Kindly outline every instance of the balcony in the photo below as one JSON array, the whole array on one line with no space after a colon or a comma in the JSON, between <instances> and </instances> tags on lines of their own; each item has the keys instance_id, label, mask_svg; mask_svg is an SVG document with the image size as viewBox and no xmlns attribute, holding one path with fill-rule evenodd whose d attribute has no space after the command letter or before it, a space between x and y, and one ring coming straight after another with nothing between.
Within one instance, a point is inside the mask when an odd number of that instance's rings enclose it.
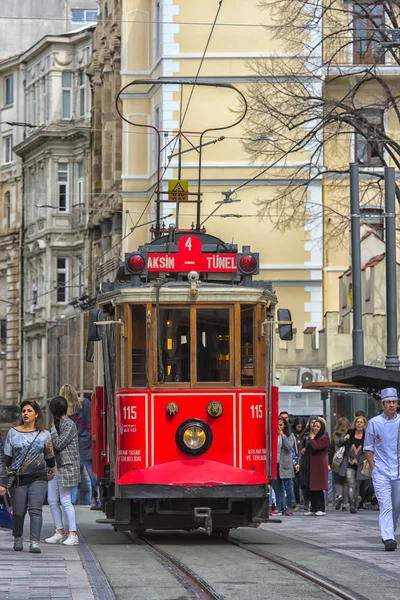
<instances>
[{"instance_id":1,"label":"balcony","mask_svg":"<svg viewBox=\"0 0 400 600\"><path fill-rule=\"evenodd\" d=\"M386 63L385 49L379 45L377 40L362 38L353 39L349 36L338 36L332 35L332 37L326 37L324 45L324 62L326 66L332 67L352 65L367 65L382 65Z\"/></svg>"}]
</instances>

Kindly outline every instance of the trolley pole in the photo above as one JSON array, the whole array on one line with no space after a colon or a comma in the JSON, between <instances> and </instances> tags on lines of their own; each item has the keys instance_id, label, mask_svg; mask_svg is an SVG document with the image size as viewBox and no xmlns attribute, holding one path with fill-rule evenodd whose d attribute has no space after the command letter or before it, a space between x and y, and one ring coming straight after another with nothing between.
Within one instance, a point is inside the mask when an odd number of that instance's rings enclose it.
<instances>
[{"instance_id":1,"label":"trolley pole","mask_svg":"<svg viewBox=\"0 0 400 600\"><path fill-rule=\"evenodd\" d=\"M386 296L387 350L387 354L385 362L385 368L398 371L400 366L398 354L397 331L397 276L396 253L396 221L395 198L395 171L393 167L385 167L385 217L386 249Z\"/></svg>"},{"instance_id":2,"label":"trolley pole","mask_svg":"<svg viewBox=\"0 0 400 600\"><path fill-rule=\"evenodd\" d=\"M353 317L353 329L352 333L353 351L353 365L364 365L364 342L362 324L362 299L361 276L360 218L359 199L359 171L358 164L352 163L350 166L350 193L351 215L351 248L352 254L351 258L352 274Z\"/></svg>"}]
</instances>

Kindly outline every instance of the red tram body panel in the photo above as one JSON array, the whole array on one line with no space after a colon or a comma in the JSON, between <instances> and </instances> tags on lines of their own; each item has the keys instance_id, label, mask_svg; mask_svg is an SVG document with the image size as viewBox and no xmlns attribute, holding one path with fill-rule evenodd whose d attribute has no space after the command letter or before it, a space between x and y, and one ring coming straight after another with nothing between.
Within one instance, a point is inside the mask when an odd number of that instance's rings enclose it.
<instances>
[{"instance_id":1,"label":"red tram body panel","mask_svg":"<svg viewBox=\"0 0 400 600\"><path fill-rule=\"evenodd\" d=\"M246 248L243 253L208 234L178 232L175 239L159 238L128 256L115 284L104 284L98 299L98 306L90 315L89 342L99 341L95 355L96 380L92 403L93 470L101 485L102 507L113 528L141 532L148 528L178 528L193 529L203 526L209 533L214 530L225 536L231 527L248 526L256 527L269 517L269 480L277 474L277 444L278 390L273 384L273 349L276 297L269 286L251 280L258 271L258 256Z\"/></svg>"},{"instance_id":2,"label":"red tram body panel","mask_svg":"<svg viewBox=\"0 0 400 600\"><path fill-rule=\"evenodd\" d=\"M265 408L265 393L258 391L235 390L231 391L212 390L194 392L190 390L174 391L146 392L126 390L117 392L116 401L117 447L116 480L119 485L143 483L151 476L151 468L158 467L151 482L157 484L165 484L170 478L170 469L176 469L175 461L182 465L182 470L175 485L210 485L210 478L206 468L209 462L218 463L220 467L219 475L213 474L213 483L220 485L245 481L249 484L256 483L267 483L266 447ZM175 443L177 423L193 418L201 418L213 428L213 444L207 454L207 459L203 461L204 468L199 474L197 467L190 468L191 463ZM218 419L214 419L207 414L206 409L210 399L220 401L224 408L223 414ZM178 414L172 417L167 415L165 407L170 402L176 402L180 408ZM223 469L229 466L228 475Z\"/></svg>"}]
</instances>

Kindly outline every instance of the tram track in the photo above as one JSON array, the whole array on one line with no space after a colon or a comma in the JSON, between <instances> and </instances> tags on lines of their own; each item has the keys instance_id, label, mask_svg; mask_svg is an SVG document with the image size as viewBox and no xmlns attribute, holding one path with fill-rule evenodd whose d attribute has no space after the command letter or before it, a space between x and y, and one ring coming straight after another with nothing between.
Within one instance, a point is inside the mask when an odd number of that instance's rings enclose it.
<instances>
[{"instance_id":1,"label":"tram track","mask_svg":"<svg viewBox=\"0 0 400 600\"><path fill-rule=\"evenodd\" d=\"M259 549L256 544L245 542L233 536L224 539L220 538L218 542L234 546L243 551L252 554L305 580L313 584L320 589L326 592L332 597L338 600L371 600L366 597L342 586L320 574L287 559ZM166 569L172 573L185 589L190 590L195 597L201 600L226 600L226 596L221 595L209 584L178 558L145 536L139 537L127 532L125 533L131 540L144 545Z\"/></svg>"},{"instance_id":2,"label":"tram track","mask_svg":"<svg viewBox=\"0 0 400 600\"><path fill-rule=\"evenodd\" d=\"M342 600L370 600L364 596L342 587L330 580L322 577L318 574L287 559L275 555L269 552L258 549L254 544L245 543L230 535L225 541L243 550L251 553L291 572L300 576L316 585L332 595L335 598Z\"/></svg>"},{"instance_id":3,"label":"tram track","mask_svg":"<svg viewBox=\"0 0 400 600\"><path fill-rule=\"evenodd\" d=\"M167 551L145 537L137 537L127 531L126 534L132 541L139 542L146 546L149 551L157 558L162 565L172 573L185 589L189 590L194 596L200 600L224 600L224 598L215 591L212 587L180 560Z\"/></svg>"}]
</instances>

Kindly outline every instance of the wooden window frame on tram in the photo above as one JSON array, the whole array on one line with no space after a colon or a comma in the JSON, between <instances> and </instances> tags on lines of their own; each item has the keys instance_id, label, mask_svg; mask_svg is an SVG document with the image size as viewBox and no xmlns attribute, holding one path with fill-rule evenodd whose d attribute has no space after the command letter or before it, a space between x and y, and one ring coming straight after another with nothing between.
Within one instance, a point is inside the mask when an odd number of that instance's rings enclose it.
<instances>
[{"instance_id":1,"label":"wooden window frame on tram","mask_svg":"<svg viewBox=\"0 0 400 600\"><path fill-rule=\"evenodd\" d=\"M146 386L132 386L132 360L122 360L121 345L124 350L124 357L131 357L133 346L132 314L131 307L138 303L128 303L116 306L115 321L117 339L122 341L116 344L116 383L118 389L181 389L185 388L196 389L206 389L211 387L215 389L232 389L245 387L249 389L261 389L265 387L266 367L266 353L265 336L263 327L266 317L266 305L255 302L242 302L222 303L214 304L212 308L229 310L230 335L229 344L229 355L234 358L230 362L230 374L229 381L219 382L197 382L196 339L196 311L200 308L211 308L210 303L197 302L189 306L176 303L161 306L165 309L178 309L187 308L190 313L190 382L171 382L157 383L157 329L154 325L156 321L156 305L152 303L139 303L145 307L147 318L151 320L151 327L146 328L146 352L148 352L148 381ZM253 382L249 385L244 385L242 380L241 351L241 305L253 305Z\"/></svg>"}]
</instances>

